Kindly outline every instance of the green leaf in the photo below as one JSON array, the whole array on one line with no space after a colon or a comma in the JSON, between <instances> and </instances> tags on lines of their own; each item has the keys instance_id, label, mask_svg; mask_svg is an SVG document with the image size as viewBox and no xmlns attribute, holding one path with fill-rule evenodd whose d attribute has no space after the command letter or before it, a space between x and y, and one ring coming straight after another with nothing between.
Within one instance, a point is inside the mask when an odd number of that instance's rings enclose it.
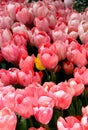
<instances>
[{"instance_id":1,"label":"green leaf","mask_svg":"<svg viewBox=\"0 0 88 130\"><path fill-rule=\"evenodd\" d=\"M73 8L74 9L79 12L83 12L88 6L88 1L86 0L75 0L75 1L72 6Z\"/></svg>"},{"instance_id":2,"label":"green leaf","mask_svg":"<svg viewBox=\"0 0 88 130\"><path fill-rule=\"evenodd\" d=\"M16 130L28 130L27 125L26 119L22 118L21 118L20 122L18 122Z\"/></svg>"}]
</instances>

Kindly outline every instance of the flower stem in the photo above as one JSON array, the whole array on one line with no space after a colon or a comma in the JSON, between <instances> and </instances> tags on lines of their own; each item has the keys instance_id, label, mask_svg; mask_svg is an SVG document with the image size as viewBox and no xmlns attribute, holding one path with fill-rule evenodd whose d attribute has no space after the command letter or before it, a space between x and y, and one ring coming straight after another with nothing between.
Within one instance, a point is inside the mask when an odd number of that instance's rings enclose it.
<instances>
[{"instance_id":1,"label":"flower stem","mask_svg":"<svg viewBox=\"0 0 88 130\"><path fill-rule=\"evenodd\" d=\"M44 128L46 128L46 130L50 130L49 125L44 125Z\"/></svg>"},{"instance_id":2,"label":"flower stem","mask_svg":"<svg viewBox=\"0 0 88 130\"><path fill-rule=\"evenodd\" d=\"M29 122L31 127L33 126L33 122L31 118L29 118Z\"/></svg>"}]
</instances>

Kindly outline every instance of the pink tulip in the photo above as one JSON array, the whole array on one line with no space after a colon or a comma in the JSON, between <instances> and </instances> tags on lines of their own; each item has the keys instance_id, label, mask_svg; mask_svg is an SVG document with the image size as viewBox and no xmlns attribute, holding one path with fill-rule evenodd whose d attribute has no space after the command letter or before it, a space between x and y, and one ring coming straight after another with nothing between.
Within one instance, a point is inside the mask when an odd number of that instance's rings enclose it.
<instances>
[{"instance_id":1,"label":"pink tulip","mask_svg":"<svg viewBox=\"0 0 88 130\"><path fill-rule=\"evenodd\" d=\"M80 81L84 84L88 84L88 77L87 79L88 75L88 69L86 67L83 67L79 68L75 68L74 73L74 77L80 80L82 80Z\"/></svg>"},{"instance_id":2,"label":"pink tulip","mask_svg":"<svg viewBox=\"0 0 88 130\"><path fill-rule=\"evenodd\" d=\"M58 0L60 1L56 0L56 1L50 0L46 1L48 0L44 0L44 2L47 6L49 8L49 12L50 10L53 14L56 10L57 11L58 8L61 9L63 8L64 10L64 5L62 1L63 0Z\"/></svg>"},{"instance_id":3,"label":"pink tulip","mask_svg":"<svg viewBox=\"0 0 88 130\"><path fill-rule=\"evenodd\" d=\"M66 37L66 35L63 31L59 30L53 30L52 33L52 37L54 42L59 39L60 40L64 39L62 40L65 41Z\"/></svg>"},{"instance_id":4,"label":"pink tulip","mask_svg":"<svg viewBox=\"0 0 88 130\"><path fill-rule=\"evenodd\" d=\"M68 93L64 92L63 90L60 90L56 92L55 91L54 95L56 99L55 103L56 101L55 106L55 107L59 109L68 109L72 101L72 96Z\"/></svg>"},{"instance_id":5,"label":"pink tulip","mask_svg":"<svg viewBox=\"0 0 88 130\"><path fill-rule=\"evenodd\" d=\"M49 11L47 7L43 1L40 1L33 3L32 7L34 16L39 17L45 17L48 13ZM42 13L41 14L41 12L42 12Z\"/></svg>"},{"instance_id":6,"label":"pink tulip","mask_svg":"<svg viewBox=\"0 0 88 130\"><path fill-rule=\"evenodd\" d=\"M8 16L2 16L4 17L0 16L0 28L3 29L7 28L10 29L13 23L13 20Z\"/></svg>"},{"instance_id":7,"label":"pink tulip","mask_svg":"<svg viewBox=\"0 0 88 130\"><path fill-rule=\"evenodd\" d=\"M10 108L13 112L14 111L14 107L15 101L14 103L15 99L15 88L11 85L7 85L9 86L0 87L0 94L1 98L2 106L0 104L0 109L6 107Z\"/></svg>"},{"instance_id":8,"label":"pink tulip","mask_svg":"<svg viewBox=\"0 0 88 130\"><path fill-rule=\"evenodd\" d=\"M50 29L54 29L55 26L57 22L57 20L54 14L55 13L51 13L46 16L48 21L49 27ZM49 30L48 29L48 31L49 31Z\"/></svg>"},{"instance_id":9,"label":"pink tulip","mask_svg":"<svg viewBox=\"0 0 88 130\"><path fill-rule=\"evenodd\" d=\"M26 46L27 45L27 41L28 39L27 35L25 35L24 31L23 34L18 33L14 33L12 38L13 38L14 43L19 46L22 46L20 45Z\"/></svg>"},{"instance_id":10,"label":"pink tulip","mask_svg":"<svg viewBox=\"0 0 88 130\"><path fill-rule=\"evenodd\" d=\"M27 7L21 7L23 6L19 7L18 8L16 14L16 20L24 24L28 23L30 20L30 15ZM25 16L25 14L26 14L26 15Z\"/></svg>"},{"instance_id":11,"label":"pink tulip","mask_svg":"<svg viewBox=\"0 0 88 130\"><path fill-rule=\"evenodd\" d=\"M82 113L84 116L88 116L88 104L86 107L82 107Z\"/></svg>"},{"instance_id":12,"label":"pink tulip","mask_svg":"<svg viewBox=\"0 0 88 130\"><path fill-rule=\"evenodd\" d=\"M39 29L35 27L34 27L30 30L28 30L29 41L29 45L34 46L38 48L39 48L43 45L51 44L50 43L50 39L49 35L45 32L43 31L39 31Z\"/></svg>"},{"instance_id":13,"label":"pink tulip","mask_svg":"<svg viewBox=\"0 0 88 130\"><path fill-rule=\"evenodd\" d=\"M41 84L43 75L42 71L38 71L40 72L35 72L33 76L34 76L33 79L34 83L36 83L36 82Z\"/></svg>"},{"instance_id":14,"label":"pink tulip","mask_svg":"<svg viewBox=\"0 0 88 130\"><path fill-rule=\"evenodd\" d=\"M41 80L42 76L40 72L37 72L29 71L29 73L26 73L20 70L18 71L17 72L17 82L21 85L25 87L26 87L30 84L34 82L34 83L38 82L36 83L41 83Z\"/></svg>"},{"instance_id":15,"label":"pink tulip","mask_svg":"<svg viewBox=\"0 0 88 130\"><path fill-rule=\"evenodd\" d=\"M15 33L15 35L18 34L22 35L27 41L28 35L28 31L26 25L19 22L15 22L11 27L13 34Z\"/></svg>"},{"instance_id":16,"label":"pink tulip","mask_svg":"<svg viewBox=\"0 0 88 130\"><path fill-rule=\"evenodd\" d=\"M60 130L83 130L79 120L75 117L73 116L69 116L64 119L61 117L58 118L57 123L57 129Z\"/></svg>"},{"instance_id":17,"label":"pink tulip","mask_svg":"<svg viewBox=\"0 0 88 130\"><path fill-rule=\"evenodd\" d=\"M69 18L68 21L68 35L73 38L76 39L77 39L78 35L79 35L78 30L78 29L81 19L82 16L81 13L73 12L72 13Z\"/></svg>"},{"instance_id":18,"label":"pink tulip","mask_svg":"<svg viewBox=\"0 0 88 130\"><path fill-rule=\"evenodd\" d=\"M78 27L78 29L79 37L82 43L86 44L88 41L88 30L87 32L88 28L88 22L84 19L83 21L82 19Z\"/></svg>"},{"instance_id":19,"label":"pink tulip","mask_svg":"<svg viewBox=\"0 0 88 130\"><path fill-rule=\"evenodd\" d=\"M53 97L55 101L55 107L59 109L65 109L69 108L70 104L71 104L73 95L72 96L71 90L68 86L68 83L66 82L60 82L62 83L58 83L58 84L53 86L52 88L51 86L50 92L53 93Z\"/></svg>"},{"instance_id":20,"label":"pink tulip","mask_svg":"<svg viewBox=\"0 0 88 130\"><path fill-rule=\"evenodd\" d=\"M1 51L3 55L3 57L7 60L5 61L11 62L17 64L18 64L19 61L21 56L23 55L27 55L27 51L25 46L20 46L20 47L15 44L14 41L10 41L10 42L3 43L2 48L1 46Z\"/></svg>"},{"instance_id":21,"label":"pink tulip","mask_svg":"<svg viewBox=\"0 0 88 130\"><path fill-rule=\"evenodd\" d=\"M34 34L34 39L33 37L34 45L35 46L38 48L42 47L41 46L50 44L50 38L47 34L47 33L43 31L40 31L36 34Z\"/></svg>"},{"instance_id":22,"label":"pink tulip","mask_svg":"<svg viewBox=\"0 0 88 130\"><path fill-rule=\"evenodd\" d=\"M54 1L52 0L49 0L47 1L47 0L43 0L46 5L47 6L50 12L48 14L52 12L55 13L56 10L56 6L59 6L59 4L57 4L57 2ZM60 3L58 2L58 3ZM53 3L51 4L51 3ZM60 6L61 7L61 6Z\"/></svg>"},{"instance_id":23,"label":"pink tulip","mask_svg":"<svg viewBox=\"0 0 88 130\"><path fill-rule=\"evenodd\" d=\"M5 11L8 12L8 16L14 21L16 18L16 12L17 8L21 5L19 3L10 1L11 2L7 2L9 3L5 5Z\"/></svg>"},{"instance_id":24,"label":"pink tulip","mask_svg":"<svg viewBox=\"0 0 88 130\"><path fill-rule=\"evenodd\" d=\"M0 30L0 48L4 42L9 42L11 40L12 36L12 34L9 29L4 29Z\"/></svg>"},{"instance_id":25,"label":"pink tulip","mask_svg":"<svg viewBox=\"0 0 88 130\"><path fill-rule=\"evenodd\" d=\"M9 62L14 62L18 60L19 52L18 53L19 47L15 45L11 40L10 42L4 43L1 48L2 53L4 58Z\"/></svg>"},{"instance_id":26,"label":"pink tulip","mask_svg":"<svg viewBox=\"0 0 88 130\"><path fill-rule=\"evenodd\" d=\"M38 100L38 104L41 108L41 106L48 107L52 107L53 109L54 105L54 101L51 97L45 96L41 96Z\"/></svg>"},{"instance_id":27,"label":"pink tulip","mask_svg":"<svg viewBox=\"0 0 88 130\"><path fill-rule=\"evenodd\" d=\"M53 30L57 31L61 30L63 33L67 34L68 30L67 22L66 19L60 18L60 20L58 20L55 26L55 29ZM64 37L63 36L63 38L64 38ZM62 40L63 40L63 39L62 38Z\"/></svg>"},{"instance_id":28,"label":"pink tulip","mask_svg":"<svg viewBox=\"0 0 88 130\"><path fill-rule=\"evenodd\" d=\"M30 73L26 74L26 73L20 70L18 70L17 73L17 82L21 85L26 87L33 82L33 74L30 70Z\"/></svg>"},{"instance_id":29,"label":"pink tulip","mask_svg":"<svg viewBox=\"0 0 88 130\"><path fill-rule=\"evenodd\" d=\"M52 38L54 42L60 40L65 42L67 36L68 28L66 24L66 21L62 21L62 19L60 22L59 20L55 26L54 30L52 30Z\"/></svg>"},{"instance_id":30,"label":"pink tulip","mask_svg":"<svg viewBox=\"0 0 88 130\"><path fill-rule=\"evenodd\" d=\"M51 104L53 106L53 100L51 98L49 98L49 96L47 96L48 95L47 92L44 91L43 87L39 83L35 83L33 82L33 83L28 85L28 86L25 88L25 92L27 96L30 96L31 97L31 100L34 107L38 106L38 102L39 102L40 106L43 104L41 100L41 97L46 97L49 101L52 101ZM45 104L48 104L48 102L46 102ZM40 100L38 101L38 100ZM40 98L40 99L39 99Z\"/></svg>"},{"instance_id":31,"label":"pink tulip","mask_svg":"<svg viewBox=\"0 0 88 130\"><path fill-rule=\"evenodd\" d=\"M55 83L51 81L49 82L44 82L43 86L44 90L48 92L55 84Z\"/></svg>"},{"instance_id":32,"label":"pink tulip","mask_svg":"<svg viewBox=\"0 0 88 130\"><path fill-rule=\"evenodd\" d=\"M54 44L56 48L59 61L64 60L66 57L66 50L67 46L66 48L66 42L65 44L62 40L58 40L53 43Z\"/></svg>"},{"instance_id":33,"label":"pink tulip","mask_svg":"<svg viewBox=\"0 0 88 130\"><path fill-rule=\"evenodd\" d=\"M14 85L17 84L17 73L18 69L16 68L10 68L8 71L11 78L10 79L10 83Z\"/></svg>"},{"instance_id":34,"label":"pink tulip","mask_svg":"<svg viewBox=\"0 0 88 130\"><path fill-rule=\"evenodd\" d=\"M43 124L48 124L50 121L52 117L53 113L53 109L50 107L46 107L40 106L42 107L35 107L34 110L34 116L36 120Z\"/></svg>"},{"instance_id":35,"label":"pink tulip","mask_svg":"<svg viewBox=\"0 0 88 130\"><path fill-rule=\"evenodd\" d=\"M84 107L82 107L82 113L83 117L81 118L81 122L83 130L87 130L88 128L88 106Z\"/></svg>"},{"instance_id":36,"label":"pink tulip","mask_svg":"<svg viewBox=\"0 0 88 130\"><path fill-rule=\"evenodd\" d=\"M35 27L34 27L30 30L28 30L28 35L29 41L29 45L34 46L35 46L34 40L34 36L38 34L39 33L39 29Z\"/></svg>"},{"instance_id":37,"label":"pink tulip","mask_svg":"<svg viewBox=\"0 0 88 130\"><path fill-rule=\"evenodd\" d=\"M74 64L72 62L66 61L68 62L63 62L63 68L64 72L68 75L72 74L74 69Z\"/></svg>"},{"instance_id":38,"label":"pink tulip","mask_svg":"<svg viewBox=\"0 0 88 130\"><path fill-rule=\"evenodd\" d=\"M51 69L55 68L58 63L58 58L56 50L54 46L52 44L51 46L45 47L41 47L39 53L40 59L42 63L45 68Z\"/></svg>"},{"instance_id":39,"label":"pink tulip","mask_svg":"<svg viewBox=\"0 0 88 130\"><path fill-rule=\"evenodd\" d=\"M77 43L77 41L72 41L69 45L67 51L67 57L68 61L72 62L74 64L79 67L85 66L87 63L86 50L87 49L83 48L85 47Z\"/></svg>"},{"instance_id":40,"label":"pink tulip","mask_svg":"<svg viewBox=\"0 0 88 130\"><path fill-rule=\"evenodd\" d=\"M20 60L19 65L20 68L23 72L28 73L29 71L33 71L34 67L34 55L30 56L22 56Z\"/></svg>"},{"instance_id":41,"label":"pink tulip","mask_svg":"<svg viewBox=\"0 0 88 130\"><path fill-rule=\"evenodd\" d=\"M88 20L88 9L87 7L83 13L83 17L87 22Z\"/></svg>"},{"instance_id":42,"label":"pink tulip","mask_svg":"<svg viewBox=\"0 0 88 130\"><path fill-rule=\"evenodd\" d=\"M3 84L4 85L9 85L10 83L10 78L11 78L9 73L8 70L4 69L0 69L0 80Z\"/></svg>"},{"instance_id":43,"label":"pink tulip","mask_svg":"<svg viewBox=\"0 0 88 130\"><path fill-rule=\"evenodd\" d=\"M75 30L70 30L69 34L67 35L70 37L76 39L78 38L78 32Z\"/></svg>"},{"instance_id":44,"label":"pink tulip","mask_svg":"<svg viewBox=\"0 0 88 130\"><path fill-rule=\"evenodd\" d=\"M77 78L70 78L68 81L69 87L73 90L71 91L73 95L73 96L77 96L83 93L84 89L85 89L84 85L79 78L75 79Z\"/></svg>"},{"instance_id":45,"label":"pink tulip","mask_svg":"<svg viewBox=\"0 0 88 130\"><path fill-rule=\"evenodd\" d=\"M0 1L1 2L0 5L0 15L4 15L8 13L5 13L4 9L6 4L5 0L1 1L3 0Z\"/></svg>"},{"instance_id":46,"label":"pink tulip","mask_svg":"<svg viewBox=\"0 0 88 130\"><path fill-rule=\"evenodd\" d=\"M35 17L34 21L34 25L41 31L43 31L48 32L49 28L49 24L47 18L45 17L41 18L43 17Z\"/></svg>"},{"instance_id":47,"label":"pink tulip","mask_svg":"<svg viewBox=\"0 0 88 130\"><path fill-rule=\"evenodd\" d=\"M26 46L21 45L23 46L18 46L19 50L18 49L19 54L18 61L19 62L21 57L24 56L28 56L28 54Z\"/></svg>"},{"instance_id":48,"label":"pink tulip","mask_svg":"<svg viewBox=\"0 0 88 130\"><path fill-rule=\"evenodd\" d=\"M0 129L5 130L15 130L16 129L16 125L17 121L16 116L14 113L15 112L13 112L8 108L6 107L1 110L0 111Z\"/></svg>"},{"instance_id":49,"label":"pink tulip","mask_svg":"<svg viewBox=\"0 0 88 130\"><path fill-rule=\"evenodd\" d=\"M81 120L82 130L88 130L88 116L83 116Z\"/></svg>"},{"instance_id":50,"label":"pink tulip","mask_svg":"<svg viewBox=\"0 0 88 130\"><path fill-rule=\"evenodd\" d=\"M35 99L37 97L38 98L37 101L38 104L35 105L38 105L34 107L34 115L36 119L37 120L43 124L47 124L50 120L52 116L54 104L54 100L50 97L49 97L47 92L44 91L42 87L38 88L36 88L36 90L40 90L40 93L39 91L35 91L34 93ZM48 113L48 117L47 115ZM42 117L43 115L43 119Z\"/></svg>"},{"instance_id":51,"label":"pink tulip","mask_svg":"<svg viewBox=\"0 0 88 130\"><path fill-rule=\"evenodd\" d=\"M30 97L25 95L25 91L20 89L17 89L15 95L15 105L14 110L20 115L25 118L28 118L33 115L33 107L31 102L31 98Z\"/></svg>"}]
</instances>

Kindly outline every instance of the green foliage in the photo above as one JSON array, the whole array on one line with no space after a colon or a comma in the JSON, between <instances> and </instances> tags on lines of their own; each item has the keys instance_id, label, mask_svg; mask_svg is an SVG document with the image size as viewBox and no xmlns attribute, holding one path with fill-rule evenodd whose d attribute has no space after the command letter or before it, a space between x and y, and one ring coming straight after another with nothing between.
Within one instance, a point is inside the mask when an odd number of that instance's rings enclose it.
<instances>
[{"instance_id":1,"label":"green foliage","mask_svg":"<svg viewBox=\"0 0 88 130\"><path fill-rule=\"evenodd\" d=\"M30 0L27 2L31 3L29 2L35 1L39 1L37 0Z\"/></svg>"},{"instance_id":2,"label":"green foliage","mask_svg":"<svg viewBox=\"0 0 88 130\"><path fill-rule=\"evenodd\" d=\"M88 6L88 0L75 0L75 2L73 4L73 9L77 10L79 12L83 12Z\"/></svg>"},{"instance_id":3,"label":"green foliage","mask_svg":"<svg viewBox=\"0 0 88 130\"><path fill-rule=\"evenodd\" d=\"M18 115L17 114L18 120L16 130L27 130L27 124L26 120L22 118Z\"/></svg>"}]
</instances>

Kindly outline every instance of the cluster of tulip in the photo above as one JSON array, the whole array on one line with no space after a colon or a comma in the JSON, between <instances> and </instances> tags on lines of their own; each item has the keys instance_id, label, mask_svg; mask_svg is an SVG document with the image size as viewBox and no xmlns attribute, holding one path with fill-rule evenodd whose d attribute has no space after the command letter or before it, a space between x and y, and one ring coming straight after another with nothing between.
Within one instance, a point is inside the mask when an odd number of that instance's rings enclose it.
<instances>
[{"instance_id":1,"label":"cluster of tulip","mask_svg":"<svg viewBox=\"0 0 88 130\"><path fill-rule=\"evenodd\" d=\"M23 0L15 1L17 0L9 1L4 0L0 4L0 129L5 130L57 130L88 130L88 73L88 9L81 13L77 12L70 7L69 8L60 0L46 0L28 3L29 2Z\"/></svg>"}]
</instances>

